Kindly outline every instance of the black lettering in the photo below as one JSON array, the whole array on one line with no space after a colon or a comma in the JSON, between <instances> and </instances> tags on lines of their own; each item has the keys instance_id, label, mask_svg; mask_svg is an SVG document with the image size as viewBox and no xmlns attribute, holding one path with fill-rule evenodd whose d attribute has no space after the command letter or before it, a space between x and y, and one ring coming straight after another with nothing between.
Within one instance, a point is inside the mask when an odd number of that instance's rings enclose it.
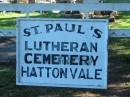
<instances>
[{"instance_id":1,"label":"black lettering","mask_svg":"<svg viewBox=\"0 0 130 97\"><path fill-rule=\"evenodd\" d=\"M61 42L61 51L69 51L68 46L69 43L67 42Z\"/></svg>"},{"instance_id":2,"label":"black lettering","mask_svg":"<svg viewBox=\"0 0 130 97\"><path fill-rule=\"evenodd\" d=\"M90 70L88 68L86 71L87 79L94 79L94 78L90 76Z\"/></svg>"},{"instance_id":3,"label":"black lettering","mask_svg":"<svg viewBox=\"0 0 130 97\"><path fill-rule=\"evenodd\" d=\"M78 60L79 62L78 58L78 55L70 55L70 65L78 65Z\"/></svg>"},{"instance_id":4,"label":"black lettering","mask_svg":"<svg viewBox=\"0 0 130 97\"><path fill-rule=\"evenodd\" d=\"M75 68L73 72L72 68L70 68L71 75L73 79L75 79L77 72L78 68Z\"/></svg>"},{"instance_id":5,"label":"black lettering","mask_svg":"<svg viewBox=\"0 0 130 97\"><path fill-rule=\"evenodd\" d=\"M79 75L78 79L79 78L80 80L81 78L85 79L85 73L83 68L81 68Z\"/></svg>"},{"instance_id":6,"label":"black lettering","mask_svg":"<svg viewBox=\"0 0 130 97\"><path fill-rule=\"evenodd\" d=\"M48 33L53 29L53 25L52 24L48 24L44 26L46 26L46 33Z\"/></svg>"},{"instance_id":7,"label":"black lettering","mask_svg":"<svg viewBox=\"0 0 130 97\"><path fill-rule=\"evenodd\" d=\"M34 26L30 28L34 29L35 34L39 34L40 32L38 30L39 25L36 26Z\"/></svg>"},{"instance_id":8,"label":"black lettering","mask_svg":"<svg viewBox=\"0 0 130 97\"><path fill-rule=\"evenodd\" d=\"M34 63L37 64L41 64L42 63L40 57L41 59L41 54L36 54L38 53L34 54Z\"/></svg>"},{"instance_id":9,"label":"black lettering","mask_svg":"<svg viewBox=\"0 0 130 97\"><path fill-rule=\"evenodd\" d=\"M58 78L59 76L59 69L58 68L54 68L52 71L52 75L54 78Z\"/></svg>"},{"instance_id":10,"label":"black lettering","mask_svg":"<svg viewBox=\"0 0 130 97\"><path fill-rule=\"evenodd\" d=\"M42 50L42 41L37 41L39 42L35 41L34 42L34 50Z\"/></svg>"},{"instance_id":11,"label":"black lettering","mask_svg":"<svg viewBox=\"0 0 130 97\"><path fill-rule=\"evenodd\" d=\"M45 68L47 71L47 78L51 77L49 76L50 72L50 69L53 69L50 67L45 67Z\"/></svg>"},{"instance_id":12,"label":"black lettering","mask_svg":"<svg viewBox=\"0 0 130 97\"><path fill-rule=\"evenodd\" d=\"M60 59L60 55L56 54L52 54L52 64L59 64L60 60L59 62Z\"/></svg>"},{"instance_id":13,"label":"black lettering","mask_svg":"<svg viewBox=\"0 0 130 97\"><path fill-rule=\"evenodd\" d=\"M49 49L49 45L50 43L51 42L47 41L42 42L46 45L44 46L46 51L50 50Z\"/></svg>"},{"instance_id":14,"label":"black lettering","mask_svg":"<svg viewBox=\"0 0 130 97\"><path fill-rule=\"evenodd\" d=\"M51 55L49 53L48 55L44 54L43 55L43 64L51 64Z\"/></svg>"},{"instance_id":15,"label":"black lettering","mask_svg":"<svg viewBox=\"0 0 130 97\"><path fill-rule=\"evenodd\" d=\"M95 69L95 79L99 80L103 79L100 77L102 70L101 69Z\"/></svg>"},{"instance_id":16,"label":"black lettering","mask_svg":"<svg viewBox=\"0 0 130 97\"><path fill-rule=\"evenodd\" d=\"M98 29L94 29L94 35L93 36L97 38L101 38L101 34L104 33L102 31Z\"/></svg>"},{"instance_id":17,"label":"black lettering","mask_svg":"<svg viewBox=\"0 0 130 97\"><path fill-rule=\"evenodd\" d=\"M90 52L94 52L93 51L97 52L97 43L93 44L95 43L90 43Z\"/></svg>"},{"instance_id":18,"label":"black lettering","mask_svg":"<svg viewBox=\"0 0 130 97\"><path fill-rule=\"evenodd\" d=\"M30 53L25 53L24 59L25 63L30 64L32 63L32 61L28 59L32 58L32 54Z\"/></svg>"},{"instance_id":19,"label":"black lettering","mask_svg":"<svg viewBox=\"0 0 130 97\"><path fill-rule=\"evenodd\" d=\"M86 33L81 31L82 29L82 25L78 25L78 29L77 33L84 34Z\"/></svg>"},{"instance_id":20,"label":"black lettering","mask_svg":"<svg viewBox=\"0 0 130 97\"><path fill-rule=\"evenodd\" d=\"M79 65L90 65L89 62L89 56L82 55L80 56Z\"/></svg>"},{"instance_id":21,"label":"black lettering","mask_svg":"<svg viewBox=\"0 0 130 97\"><path fill-rule=\"evenodd\" d=\"M55 42L57 43L52 42L52 49L54 52L56 48L56 51L60 51L60 42Z\"/></svg>"},{"instance_id":22,"label":"black lettering","mask_svg":"<svg viewBox=\"0 0 130 97\"><path fill-rule=\"evenodd\" d=\"M27 40L26 42L25 40L25 50L31 50L33 49L28 47L30 46L27 45L29 45Z\"/></svg>"},{"instance_id":23,"label":"black lettering","mask_svg":"<svg viewBox=\"0 0 130 97\"><path fill-rule=\"evenodd\" d=\"M43 67L37 67L39 70L39 76L42 77L42 70L45 68Z\"/></svg>"},{"instance_id":24,"label":"black lettering","mask_svg":"<svg viewBox=\"0 0 130 97\"><path fill-rule=\"evenodd\" d=\"M33 68L32 66L31 74L30 72L30 77L33 77L31 76L36 77L37 77L36 71L34 66Z\"/></svg>"},{"instance_id":25,"label":"black lettering","mask_svg":"<svg viewBox=\"0 0 130 97\"><path fill-rule=\"evenodd\" d=\"M28 78L29 76L29 67L27 65L26 71L22 65L21 70L21 76L23 77L25 73Z\"/></svg>"},{"instance_id":26,"label":"black lettering","mask_svg":"<svg viewBox=\"0 0 130 97\"><path fill-rule=\"evenodd\" d=\"M61 55L61 59L64 59L60 61L62 62L61 63L65 64L63 65L69 64L69 55Z\"/></svg>"},{"instance_id":27,"label":"black lettering","mask_svg":"<svg viewBox=\"0 0 130 97\"><path fill-rule=\"evenodd\" d=\"M55 32L58 31L63 31L63 30L60 24L56 24L55 31Z\"/></svg>"},{"instance_id":28,"label":"black lettering","mask_svg":"<svg viewBox=\"0 0 130 97\"><path fill-rule=\"evenodd\" d=\"M65 24L65 30L68 32L74 32L75 30L75 24L70 25L73 27L68 27L68 24ZM67 28L72 28L70 29Z\"/></svg>"},{"instance_id":29,"label":"black lettering","mask_svg":"<svg viewBox=\"0 0 130 97\"><path fill-rule=\"evenodd\" d=\"M78 52L78 43L76 42L71 42L70 45L70 51L73 52Z\"/></svg>"},{"instance_id":30,"label":"black lettering","mask_svg":"<svg viewBox=\"0 0 130 97\"><path fill-rule=\"evenodd\" d=\"M67 78L67 68L62 69L64 68L60 68L60 78L63 78L64 75L64 78Z\"/></svg>"},{"instance_id":31,"label":"black lettering","mask_svg":"<svg viewBox=\"0 0 130 97\"><path fill-rule=\"evenodd\" d=\"M29 28L25 28L24 31L24 36L25 36L29 37L31 34L30 29Z\"/></svg>"},{"instance_id":32,"label":"black lettering","mask_svg":"<svg viewBox=\"0 0 130 97\"><path fill-rule=\"evenodd\" d=\"M94 56L91 56L91 60L92 60L94 66L95 66L98 59L98 57L97 55L94 59Z\"/></svg>"},{"instance_id":33,"label":"black lettering","mask_svg":"<svg viewBox=\"0 0 130 97\"><path fill-rule=\"evenodd\" d=\"M80 49L80 52L84 52L83 51L89 52L89 50L87 46L87 43L85 42L83 42Z\"/></svg>"}]
</instances>

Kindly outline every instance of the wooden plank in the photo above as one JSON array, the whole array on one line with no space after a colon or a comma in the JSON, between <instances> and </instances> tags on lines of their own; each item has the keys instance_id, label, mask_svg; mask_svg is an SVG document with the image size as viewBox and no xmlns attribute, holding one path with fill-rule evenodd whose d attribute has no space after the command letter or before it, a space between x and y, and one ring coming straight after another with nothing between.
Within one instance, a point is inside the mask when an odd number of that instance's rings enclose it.
<instances>
[{"instance_id":1,"label":"wooden plank","mask_svg":"<svg viewBox=\"0 0 130 97\"><path fill-rule=\"evenodd\" d=\"M3 36L10 37L14 37L16 34L16 30L14 29L0 29L0 36L2 37Z\"/></svg>"},{"instance_id":2,"label":"wooden plank","mask_svg":"<svg viewBox=\"0 0 130 97\"><path fill-rule=\"evenodd\" d=\"M103 10L109 11L107 10L111 11L109 10L124 11L130 11L130 3L96 3L80 4L71 4L58 3L54 4L0 4L0 11L19 11L26 12L41 11L47 11L58 10L60 9L61 11L65 11L69 9L74 10L78 10L83 12L94 11L94 10L97 11L105 11Z\"/></svg>"},{"instance_id":3,"label":"wooden plank","mask_svg":"<svg viewBox=\"0 0 130 97\"><path fill-rule=\"evenodd\" d=\"M109 29L109 37L130 37L130 29ZM14 29L0 29L0 36L3 37L15 37L16 35L16 30Z\"/></svg>"},{"instance_id":4,"label":"wooden plank","mask_svg":"<svg viewBox=\"0 0 130 97\"><path fill-rule=\"evenodd\" d=\"M4 34L0 34L0 36L3 36L1 37L0 38L0 56L3 56L0 58L0 62L11 62L9 61L15 62L16 60L16 45L15 40L16 42L15 36L16 32L15 29L0 29L0 33L2 30L3 32L4 33L4 31L9 34ZM110 29L109 32L109 37L130 37L130 29ZM9 31L10 33L8 33Z\"/></svg>"},{"instance_id":5,"label":"wooden plank","mask_svg":"<svg viewBox=\"0 0 130 97\"><path fill-rule=\"evenodd\" d=\"M20 11L25 12L29 13L27 12L40 11L47 11L58 10L60 9L61 11L65 11L69 9L74 10L78 10L83 12L96 11L105 11L103 10L109 11L113 10L120 11L130 11L130 3L113 3L115 4L109 3L97 3L81 4L65 4L61 3L63 4L0 4L0 11ZM14 41L9 40L5 42L0 42L0 56L3 56L0 58L0 62L4 61L8 62L9 61L15 61L16 57L16 50L15 37L14 40ZM130 29L109 29L109 37L130 37ZM14 37L16 36L16 30L14 29L0 29L0 39L7 37Z\"/></svg>"},{"instance_id":6,"label":"wooden plank","mask_svg":"<svg viewBox=\"0 0 130 97\"><path fill-rule=\"evenodd\" d=\"M12 48L9 46L3 49L6 49L6 51L2 52L0 48L0 54L1 58L0 56L0 62L12 62L10 61L15 62L16 60L16 51L15 47L13 48ZM9 50L12 49L13 49L13 51ZM7 50L8 50L8 51L7 52Z\"/></svg>"},{"instance_id":7,"label":"wooden plank","mask_svg":"<svg viewBox=\"0 0 130 97\"><path fill-rule=\"evenodd\" d=\"M10 37L12 38L6 37L0 37L0 54L1 58L0 56L0 62L10 62L11 61L15 62L16 60L16 38Z\"/></svg>"},{"instance_id":8,"label":"wooden plank","mask_svg":"<svg viewBox=\"0 0 130 97\"><path fill-rule=\"evenodd\" d=\"M112 37L130 37L130 29L110 29L109 32L109 36Z\"/></svg>"}]
</instances>

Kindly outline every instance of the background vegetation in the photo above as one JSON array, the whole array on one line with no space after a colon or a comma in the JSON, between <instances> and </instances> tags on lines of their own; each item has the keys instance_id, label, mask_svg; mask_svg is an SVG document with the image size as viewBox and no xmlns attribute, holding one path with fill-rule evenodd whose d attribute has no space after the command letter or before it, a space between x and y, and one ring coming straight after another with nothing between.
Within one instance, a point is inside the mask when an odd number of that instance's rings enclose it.
<instances>
[{"instance_id":1,"label":"background vegetation","mask_svg":"<svg viewBox=\"0 0 130 97\"><path fill-rule=\"evenodd\" d=\"M23 17L27 16L26 15L25 13L21 14L22 13L17 13L7 12L6 14L0 13L0 28L15 28L16 24L16 18ZM119 12L118 20L117 18L116 21L109 24L109 27L112 28L118 28L116 29L120 28L127 29L125 28L130 28L130 12ZM63 18L63 16L64 15L60 14L49 12L42 14L41 14L37 12L33 12L35 13L30 13L30 17L35 18Z\"/></svg>"},{"instance_id":2,"label":"background vegetation","mask_svg":"<svg viewBox=\"0 0 130 97\"><path fill-rule=\"evenodd\" d=\"M16 71L15 67L16 68L15 62L0 62L0 97L111 97L130 97L130 39L128 38L110 38L109 41L109 58L108 71L109 69L108 76L108 89L106 90L100 90L84 89L80 89L62 88L42 87L21 86L16 86L15 78L16 74L15 71ZM5 14L4 15L1 11L0 16L0 28L15 28L16 20L16 18L21 17L25 17L25 14L8 12ZM130 28L130 13L128 12L120 12L119 15L118 19L116 19L116 22L110 23L109 26L111 28L124 28L122 29ZM63 15L59 14L52 14L51 12L43 14L40 14L36 12L30 14L30 17L36 18L37 17L43 17L56 18L63 17ZM0 45L2 45L2 43L7 43L4 45L9 46L7 45L15 44L15 40L12 38L6 38L0 37ZM110 2L128 2L130 0L107 0ZM1 51L1 46L0 49ZM10 42L11 40L11 44Z\"/></svg>"}]
</instances>

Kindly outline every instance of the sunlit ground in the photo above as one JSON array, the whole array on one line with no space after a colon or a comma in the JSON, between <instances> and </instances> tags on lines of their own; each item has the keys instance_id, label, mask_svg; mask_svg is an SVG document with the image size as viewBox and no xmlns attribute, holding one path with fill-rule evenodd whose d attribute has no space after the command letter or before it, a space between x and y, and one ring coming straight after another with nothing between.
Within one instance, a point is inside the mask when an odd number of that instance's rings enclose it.
<instances>
[{"instance_id":1,"label":"sunlit ground","mask_svg":"<svg viewBox=\"0 0 130 97\"><path fill-rule=\"evenodd\" d=\"M119 13L119 16L117 20L116 18L116 21L112 23L110 23L110 26L109 24L110 28L116 28L120 29L118 28L122 29L121 28L125 29L130 28L130 12L121 12L123 13Z\"/></svg>"},{"instance_id":2,"label":"sunlit ground","mask_svg":"<svg viewBox=\"0 0 130 97\"><path fill-rule=\"evenodd\" d=\"M16 63L6 62L8 63L1 63L0 61L0 97L130 97L130 39L128 38L110 38L109 41L109 48L108 55L109 53L108 74L108 89L106 90L99 90L83 89L79 89L61 88L41 87L34 87L20 86L16 86ZM25 17L26 15L27 14L13 13L8 12L7 14L0 13L0 28L15 28L16 21L16 17ZM121 13L118 19L115 20L117 21L109 24L110 28L130 28L130 13ZM52 18L50 17L57 18L62 17L62 15L58 14L46 13L42 14L35 12L37 13L31 13L30 16L33 17L46 17ZM5 38L0 38L0 43L4 42L8 46L10 40L9 38L3 39Z\"/></svg>"},{"instance_id":3,"label":"sunlit ground","mask_svg":"<svg viewBox=\"0 0 130 97\"><path fill-rule=\"evenodd\" d=\"M15 28L16 22L16 18L22 17L26 17L27 14L23 13L17 13L7 12L3 14L1 11L0 16L0 28ZM120 11L119 16L116 20L115 22L109 24L109 27L113 29L115 28L116 29L120 29L118 28L122 29L120 28L126 29L130 28L130 13L128 12L121 12ZM59 17L63 18L63 15L61 14L53 13L49 12L41 14L38 12L33 12L35 13L30 13L29 16L33 18L61 18Z\"/></svg>"}]
</instances>

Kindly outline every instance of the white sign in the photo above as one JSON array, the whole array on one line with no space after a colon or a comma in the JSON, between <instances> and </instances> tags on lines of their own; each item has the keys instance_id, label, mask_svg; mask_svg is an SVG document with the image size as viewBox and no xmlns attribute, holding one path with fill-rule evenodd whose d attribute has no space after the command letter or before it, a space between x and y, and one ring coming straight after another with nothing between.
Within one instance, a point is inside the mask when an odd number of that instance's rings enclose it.
<instances>
[{"instance_id":1,"label":"white sign","mask_svg":"<svg viewBox=\"0 0 130 97\"><path fill-rule=\"evenodd\" d=\"M107 74L108 54L107 50L108 30L108 25L106 20L83 20L69 19L65 20L57 19L27 19L23 18L25 19L18 19L17 24L17 77L16 75L17 81L17 85L22 85L45 86L63 87L86 88L91 88L106 89L107 87Z\"/></svg>"}]
</instances>

